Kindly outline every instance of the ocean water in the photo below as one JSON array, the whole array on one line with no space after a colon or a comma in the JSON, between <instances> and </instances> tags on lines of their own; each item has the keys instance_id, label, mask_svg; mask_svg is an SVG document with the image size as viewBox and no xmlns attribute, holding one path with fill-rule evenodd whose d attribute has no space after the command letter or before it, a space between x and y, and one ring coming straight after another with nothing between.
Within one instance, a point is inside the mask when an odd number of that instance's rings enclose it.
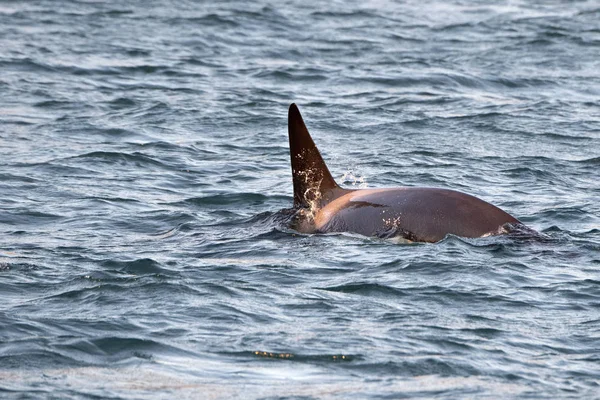
<instances>
[{"instance_id":1,"label":"ocean water","mask_svg":"<svg viewBox=\"0 0 600 400\"><path fill-rule=\"evenodd\" d=\"M63 1L1 1L0 5L0 398L123 399L198 398L217 399L600 398L600 4L596 1L337 1L321 2ZM302 235L286 225L293 199L287 137L287 107L295 101L335 178L346 187L432 186L464 191L495 204L544 235L538 240L501 236L473 240L450 236L437 244L409 244L349 234Z\"/></svg>"}]
</instances>

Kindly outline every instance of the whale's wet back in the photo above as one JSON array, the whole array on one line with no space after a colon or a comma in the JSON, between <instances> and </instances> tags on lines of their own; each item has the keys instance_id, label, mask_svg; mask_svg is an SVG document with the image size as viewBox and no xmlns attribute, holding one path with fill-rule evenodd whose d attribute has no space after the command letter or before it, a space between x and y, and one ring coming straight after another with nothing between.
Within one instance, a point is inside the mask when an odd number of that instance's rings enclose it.
<instances>
[{"instance_id":1,"label":"whale's wet back","mask_svg":"<svg viewBox=\"0 0 600 400\"><path fill-rule=\"evenodd\" d=\"M383 191L375 189L373 191L355 192L339 199L339 204L333 202L316 214L317 228L318 232L353 232L368 236L388 236L395 231L401 236L412 241L435 242L442 240L449 234L471 238L504 233L504 224L520 224L518 220L494 206L474 197L458 192L445 189L427 188L397 188Z\"/></svg>"},{"instance_id":2,"label":"whale's wet back","mask_svg":"<svg viewBox=\"0 0 600 400\"><path fill-rule=\"evenodd\" d=\"M435 242L442 240L449 234L471 238L507 233L503 226L510 224L521 224L518 220L500 209L476 197L452 190L431 188L407 187L380 189L367 189L349 190L340 188L333 179L307 129L296 105L292 104L289 109L288 120L288 128L294 190L294 206L299 208L298 219L293 226L304 233L351 232L369 236L389 236L394 233L410 241Z\"/></svg>"}]
</instances>

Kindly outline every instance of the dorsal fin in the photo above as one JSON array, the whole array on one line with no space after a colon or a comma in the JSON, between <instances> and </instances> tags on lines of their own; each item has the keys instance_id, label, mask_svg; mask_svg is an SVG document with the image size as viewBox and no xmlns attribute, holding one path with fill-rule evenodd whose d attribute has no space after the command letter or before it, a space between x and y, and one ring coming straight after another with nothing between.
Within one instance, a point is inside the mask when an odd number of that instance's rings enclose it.
<instances>
[{"instance_id":1,"label":"dorsal fin","mask_svg":"<svg viewBox=\"0 0 600 400\"><path fill-rule=\"evenodd\" d=\"M314 206L321 207L348 191L341 188L336 183L322 158L307 129L296 105L292 103L289 108L288 119L288 128L294 192L294 207L309 207Z\"/></svg>"}]
</instances>

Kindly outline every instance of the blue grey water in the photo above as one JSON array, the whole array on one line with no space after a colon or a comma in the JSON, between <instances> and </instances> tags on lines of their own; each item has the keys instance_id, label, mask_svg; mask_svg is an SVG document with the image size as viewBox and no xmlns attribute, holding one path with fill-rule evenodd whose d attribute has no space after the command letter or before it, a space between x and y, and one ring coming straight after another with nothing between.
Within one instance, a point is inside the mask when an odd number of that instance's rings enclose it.
<instances>
[{"instance_id":1,"label":"blue grey water","mask_svg":"<svg viewBox=\"0 0 600 400\"><path fill-rule=\"evenodd\" d=\"M600 398L600 4L596 1L337 1L244 2L34 0L0 2L0 398L119 399L192 398L232 399L535 398ZM536 240L511 237L472 239L449 237L437 244L406 244L349 234L301 235L288 228L283 210L293 205L287 134L287 106L296 101L335 178L348 187L430 186L460 190L494 203L544 235Z\"/></svg>"}]
</instances>

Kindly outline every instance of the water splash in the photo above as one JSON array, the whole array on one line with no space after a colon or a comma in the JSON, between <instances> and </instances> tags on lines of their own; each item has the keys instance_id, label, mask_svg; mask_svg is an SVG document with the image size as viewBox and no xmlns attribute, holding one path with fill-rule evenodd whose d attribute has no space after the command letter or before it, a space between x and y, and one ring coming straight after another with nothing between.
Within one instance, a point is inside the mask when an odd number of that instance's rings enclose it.
<instances>
[{"instance_id":1,"label":"water splash","mask_svg":"<svg viewBox=\"0 0 600 400\"><path fill-rule=\"evenodd\" d=\"M349 169L341 176L340 181L345 184L349 184L355 188L364 189L368 187L367 177L363 175L357 175L353 170Z\"/></svg>"}]
</instances>

